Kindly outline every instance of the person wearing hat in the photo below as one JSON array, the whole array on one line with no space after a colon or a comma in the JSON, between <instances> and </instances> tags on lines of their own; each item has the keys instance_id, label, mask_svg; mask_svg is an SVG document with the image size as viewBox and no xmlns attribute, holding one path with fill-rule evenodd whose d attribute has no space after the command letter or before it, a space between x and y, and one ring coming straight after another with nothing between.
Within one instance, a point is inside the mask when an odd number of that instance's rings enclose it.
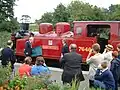
<instances>
[{"instance_id":1,"label":"person wearing hat","mask_svg":"<svg viewBox=\"0 0 120 90\"><path fill-rule=\"evenodd\" d=\"M104 57L104 60L108 62L108 66L110 67L110 62L111 62L113 58L112 59L113 46L109 44L107 45L106 46L106 47L103 53Z\"/></svg>"},{"instance_id":2,"label":"person wearing hat","mask_svg":"<svg viewBox=\"0 0 120 90\"><path fill-rule=\"evenodd\" d=\"M14 64L16 60L16 58L13 50L11 49L13 45L13 42L10 40L8 40L7 45L8 46L1 51L1 56L2 62L1 62L4 68L5 67L7 66L10 61L11 64L12 71L14 68Z\"/></svg>"}]
</instances>

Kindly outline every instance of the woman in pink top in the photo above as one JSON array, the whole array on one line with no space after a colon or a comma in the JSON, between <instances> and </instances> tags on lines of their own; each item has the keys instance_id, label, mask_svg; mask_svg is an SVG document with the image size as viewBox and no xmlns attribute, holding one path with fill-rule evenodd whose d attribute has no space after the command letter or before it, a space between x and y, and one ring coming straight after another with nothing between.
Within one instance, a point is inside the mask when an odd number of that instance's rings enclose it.
<instances>
[{"instance_id":1,"label":"woman in pink top","mask_svg":"<svg viewBox=\"0 0 120 90\"><path fill-rule=\"evenodd\" d=\"M26 57L24 61L24 64L21 65L18 70L19 70L19 76L22 77L25 75L28 76L30 76L31 68L30 64L32 60L32 58L30 57Z\"/></svg>"}]
</instances>

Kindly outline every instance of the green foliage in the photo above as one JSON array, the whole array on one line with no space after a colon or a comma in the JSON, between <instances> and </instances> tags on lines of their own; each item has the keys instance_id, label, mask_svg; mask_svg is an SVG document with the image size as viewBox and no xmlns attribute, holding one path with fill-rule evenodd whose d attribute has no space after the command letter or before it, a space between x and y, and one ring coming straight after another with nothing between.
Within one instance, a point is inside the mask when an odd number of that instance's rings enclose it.
<instances>
[{"instance_id":1,"label":"green foliage","mask_svg":"<svg viewBox=\"0 0 120 90\"><path fill-rule=\"evenodd\" d=\"M47 88L49 89L47 90L60 90L60 85L56 83L51 83L53 84L49 84Z\"/></svg>"},{"instance_id":2,"label":"green foliage","mask_svg":"<svg viewBox=\"0 0 120 90\"><path fill-rule=\"evenodd\" d=\"M11 73L11 68L9 64L7 67L4 67L0 66L0 86L4 85L6 82L7 81L9 81Z\"/></svg>"},{"instance_id":3,"label":"green foliage","mask_svg":"<svg viewBox=\"0 0 120 90\"><path fill-rule=\"evenodd\" d=\"M61 3L58 5L57 6L54 10L54 12L48 12L43 14L40 20L35 20L40 23L45 22L47 22L55 24L57 22L70 22L70 23L76 20L79 21L90 21L88 20L95 21L103 21L101 20L106 21L110 20L112 21L116 21L120 20L120 4L115 5L111 5L109 8L109 9L97 7L97 6L90 5L89 3L84 3L78 0L74 0L69 4L67 5L69 6L65 6Z\"/></svg>"},{"instance_id":4,"label":"green foliage","mask_svg":"<svg viewBox=\"0 0 120 90\"><path fill-rule=\"evenodd\" d=\"M0 9L1 7L0 12L0 32L3 31L9 31L10 32L16 30L18 27L18 23L16 19L14 17L13 7L15 4L15 0L1 0L0 3Z\"/></svg>"},{"instance_id":5,"label":"green foliage","mask_svg":"<svg viewBox=\"0 0 120 90\"><path fill-rule=\"evenodd\" d=\"M20 90L23 90L27 84L27 77L20 78L19 76L15 76L13 80L11 80L8 86L9 89L11 89L15 90L16 86L20 88Z\"/></svg>"},{"instance_id":6,"label":"green foliage","mask_svg":"<svg viewBox=\"0 0 120 90\"><path fill-rule=\"evenodd\" d=\"M0 23L3 21L8 21L8 19L13 18L14 14L13 9L14 4L15 6L15 0L1 0L0 3L0 9L1 7L0 12Z\"/></svg>"},{"instance_id":7,"label":"green foliage","mask_svg":"<svg viewBox=\"0 0 120 90\"><path fill-rule=\"evenodd\" d=\"M31 24L29 26L29 30L32 31L38 31L39 29L39 25L37 23L39 22Z\"/></svg>"},{"instance_id":8,"label":"green foliage","mask_svg":"<svg viewBox=\"0 0 120 90\"><path fill-rule=\"evenodd\" d=\"M116 4L118 5L111 5L109 8L109 16L110 20L119 21L120 21L120 4Z\"/></svg>"},{"instance_id":9,"label":"green foliage","mask_svg":"<svg viewBox=\"0 0 120 90\"><path fill-rule=\"evenodd\" d=\"M56 23L57 22L68 22L69 16L70 16L68 11L66 7L61 3L54 9L53 17L54 17L53 21Z\"/></svg>"},{"instance_id":10,"label":"green foliage","mask_svg":"<svg viewBox=\"0 0 120 90\"><path fill-rule=\"evenodd\" d=\"M49 77L43 77L35 76L33 77L29 77L27 80L27 84L24 89L25 90L38 90L47 89L47 86L52 82L49 81Z\"/></svg>"},{"instance_id":11,"label":"green foliage","mask_svg":"<svg viewBox=\"0 0 120 90\"><path fill-rule=\"evenodd\" d=\"M53 13L51 12L47 12L43 14L41 19L40 20L40 21L37 22L40 23L42 22L43 23L51 23L53 20Z\"/></svg>"},{"instance_id":12,"label":"green foliage","mask_svg":"<svg viewBox=\"0 0 120 90\"><path fill-rule=\"evenodd\" d=\"M0 32L0 49L2 46L2 48L6 47L7 41L10 40L10 33L6 31L2 31L4 32Z\"/></svg>"},{"instance_id":13,"label":"green foliage","mask_svg":"<svg viewBox=\"0 0 120 90\"><path fill-rule=\"evenodd\" d=\"M11 19L11 21L2 21L0 24L0 32L5 31L11 32L15 31L19 28L19 24L16 19Z\"/></svg>"}]
</instances>

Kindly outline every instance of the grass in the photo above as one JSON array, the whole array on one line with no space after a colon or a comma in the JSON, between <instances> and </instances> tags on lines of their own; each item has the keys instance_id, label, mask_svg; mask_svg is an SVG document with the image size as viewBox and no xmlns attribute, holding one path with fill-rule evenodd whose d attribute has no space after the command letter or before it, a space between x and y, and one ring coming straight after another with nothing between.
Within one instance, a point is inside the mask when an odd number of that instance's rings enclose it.
<instances>
[{"instance_id":1,"label":"grass","mask_svg":"<svg viewBox=\"0 0 120 90\"><path fill-rule=\"evenodd\" d=\"M29 25L29 30L32 31L39 31L39 25L34 23Z\"/></svg>"}]
</instances>

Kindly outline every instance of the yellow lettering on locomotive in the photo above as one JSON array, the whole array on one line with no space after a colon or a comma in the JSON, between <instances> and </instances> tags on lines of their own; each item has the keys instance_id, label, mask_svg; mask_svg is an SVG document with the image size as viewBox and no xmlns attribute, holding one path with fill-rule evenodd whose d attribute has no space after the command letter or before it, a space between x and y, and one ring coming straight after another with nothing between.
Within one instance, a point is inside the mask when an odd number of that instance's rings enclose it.
<instances>
[{"instance_id":1,"label":"yellow lettering on locomotive","mask_svg":"<svg viewBox=\"0 0 120 90\"><path fill-rule=\"evenodd\" d=\"M89 52L91 49L91 47L78 47L79 49L79 51L85 52Z\"/></svg>"}]
</instances>

